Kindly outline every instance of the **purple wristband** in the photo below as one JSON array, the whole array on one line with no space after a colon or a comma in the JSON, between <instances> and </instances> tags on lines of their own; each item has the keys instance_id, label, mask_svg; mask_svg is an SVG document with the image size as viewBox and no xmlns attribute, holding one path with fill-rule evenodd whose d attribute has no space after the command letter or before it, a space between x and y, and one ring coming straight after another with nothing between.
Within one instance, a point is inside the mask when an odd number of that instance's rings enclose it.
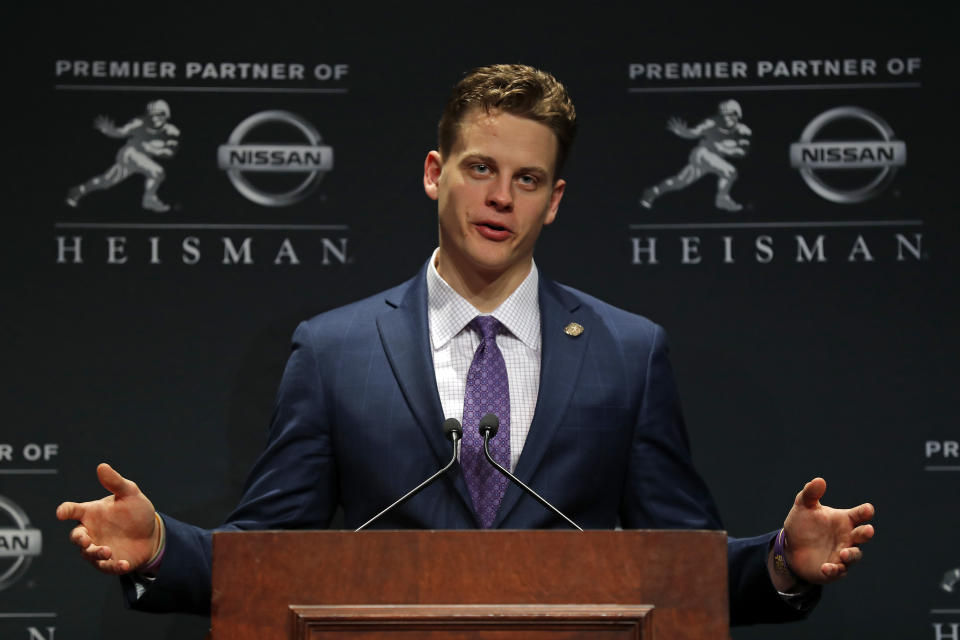
<instances>
[{"instance_id":1,"label":"purple wristband","mask_svg":"<svg viewBox=\"0 0 960 640\"><path fill-rule=\"evenodd\" d=\"M155 557L152 562L145 566L140 570L143 573L154 573L161 563L165 552L165 543L160 549Z\"/></svg>"},{"instance_id":2,"label":"purple wristband","mask_svg":"<svg viewBox=\"0 0 960 640\"><path fill-rule=\"evenodd\" d=\"M773 548L773 552L774 568L778 574L795 578L795 575L790 568L785 555L785 529L781 528L776 537Z\"/></svg>"}]
</instances>

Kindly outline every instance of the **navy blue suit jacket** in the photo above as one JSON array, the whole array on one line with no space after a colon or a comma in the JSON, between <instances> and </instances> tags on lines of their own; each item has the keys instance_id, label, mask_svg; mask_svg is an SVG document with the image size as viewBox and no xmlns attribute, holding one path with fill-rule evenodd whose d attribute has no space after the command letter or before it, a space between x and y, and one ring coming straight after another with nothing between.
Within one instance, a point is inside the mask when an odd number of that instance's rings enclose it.
<instances>
[{"instance_id":1,"label":"navy blue suit jacket","mask_svg":"<svg viewBox=\"0 0 960 640\"><path fill-rule=\"evenodd\" d=\"M223 530L326 528L338 506L343 508L346 527L355 528L449 461L451 449L440 428L444 420L430 353L425 271L413 279L383 293L312 318L298 326L276 401L268 445L250 473L242 500ZM514 473L585 529L644 528L722 529L721 520L707 487L694 469L662 329L653 322L541 277L539 294L542 326L541 383L533 422ZM146 610L208 612L210 599L211 532L166 517L167 549L156 581L138 601L130 597L132 607ZM765 567L770 535L729 541L731 623L792 620L803 614L784 603L773 588ZM450 474L375 524L380 528L462 529L479 527L459 464ZM493 527L505 529L558 528L566 525L511 483ZM574 321L586 329L578 338L566 335L563 328Z\"/></svg>"}]
</instances>

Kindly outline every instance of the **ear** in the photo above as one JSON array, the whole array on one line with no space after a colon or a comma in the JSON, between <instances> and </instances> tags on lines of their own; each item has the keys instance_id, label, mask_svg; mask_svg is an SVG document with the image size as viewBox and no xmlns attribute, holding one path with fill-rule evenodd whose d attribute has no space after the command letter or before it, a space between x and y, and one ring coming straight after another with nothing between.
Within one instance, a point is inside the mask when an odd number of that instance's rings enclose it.
<instances>
[{"instance_id":1,"label":"ear","mask_svg":"<svg viewBox=\"0 0 960 640\"><path fill-rule=\"evenodd\" d=\"M438 200L439 190L439 182L442 171L442 159L440 153L435 150L431 150L427 155L424 164L424 173L423 180L425 193L430 198L434 200Z\"/></svg>"},{"instance_id":2,"label":"ear","mask_svg":"<svg viewBox=\"0 0 960 640\"><path fill-rule=\"evenodd\" d=\"M554 185L546 215L544 219L544 225L550 225L555 219L565 190L566 180L558 179Z\"/></svg>"}]
</instances>

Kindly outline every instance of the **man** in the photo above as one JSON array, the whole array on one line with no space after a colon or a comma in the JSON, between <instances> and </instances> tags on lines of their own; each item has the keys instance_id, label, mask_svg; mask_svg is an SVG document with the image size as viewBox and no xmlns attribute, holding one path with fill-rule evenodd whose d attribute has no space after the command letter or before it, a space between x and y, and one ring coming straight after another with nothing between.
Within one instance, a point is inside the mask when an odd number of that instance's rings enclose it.
<instances>
[{"instance_id":1,"label":"man","mask_svg":"<svg viewBox=\"0 0 960 640\"><path fill-rule=\"evenodd\" d=\"M101 116L95 119L94 127L109 138L126 138L124 146L117 151L115 163L103 173L92 178L84 183L70 188L65 202L72 207L77 207L81 198L93 191L108 189L118 184L134 173L142 174L145 180L142 207L147 210L158 212L167 212L171 207L159 199L157 192L165 177L165 169L152 158L171 158L175 153L178 145L179 129L169 122L170 108L164 99L147 103L145 116L132 119L122 127L117 128L111 119Z\"/></svg>"},{"instance_id":2,"label":"man","mask_svg":"<svg viewBox=\"0 0 960 640\"><path fill-rule=\"evenodd\" d=\"M683 189L691 185L707 173L714 173L717 177L716 208L733 212L742 210L742 205L733 200L729 194L738 174L737 169L725 158L737 158L745 156L750 143L751 129L741 122L742 109L736 100L726 100L718 105L718 116L706 119L694 128L689 128L684 120L672 117L668 123L668 129L677 136L687 139L699 139L697 146L690 152L688 163L680 172L645 190L640 200L641 206L651 209L655 199L666 193Z\"/></svg>"},{"instance_id":3,"label":"man","mask_svg":"<svg viewBox=\"0 0 960 640\"><path fill-rule=\"evenodd\" d=\"M356 527L434 471L451 456L440 427L445 417L463 417L465 438L459 463L445 478L375 523L381 528L542 528L567 526L516 487L493 482L475 434L479 417L494 407L502 423L496 453L521 479L586 528L722 528L713 501L692 465L662 329L647 320L540 277L531 257L539 231L556 217L566 183L559 177L575 128L575 112L563 86L548 74L518 64L476 69L456 86L439 124L439 149L426 154L423 177L426 194L438 202L439 248L417 276L396 288L303 322L294 333L293 351L280 384L268 446L252 470L242 501L223 528L326 528L337 505L343 508L346 526ZM106 573L125 574L131 606L146 610L207 612L210 600L210 532L159 515L137 486L103 463L97 473L111 495L96 502L61 504L58 518L82 520L70 535L89 561ZM816 478L799 493L781 535L729 541L732 623L801 618L820 592L809 586L839 579L862 555L857 545L873 536L871 505L838 511L819 504L826 483Z\"/></svg>"}]
</instances>

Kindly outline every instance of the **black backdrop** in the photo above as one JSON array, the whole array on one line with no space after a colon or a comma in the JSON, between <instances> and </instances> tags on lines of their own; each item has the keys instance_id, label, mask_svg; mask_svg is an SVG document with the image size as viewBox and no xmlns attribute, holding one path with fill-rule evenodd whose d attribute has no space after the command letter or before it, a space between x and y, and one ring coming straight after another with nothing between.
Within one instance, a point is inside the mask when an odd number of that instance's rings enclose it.
<instances>
[{"instance_id":1,"label":"black backdrop","mask_svg":"<svg viewBox=\"0 0 960 640\"><path fill-rule=\"evenodd\" d=\"M392 285L414 273L435 245L435 205L423 196L419 173L446 93L463 72L482 63L520 61L550 70L568 84L582 123L567 170L568 189L556 224L545 231L536 257L543 272L666 326L696 457L733 535L751 535L778 527L796 491L814 474L828 478L827 503L847 506L868 498L878 506L878 537L853 575L831 588L809 621L791 626L734 630L734 637L956 637L960 588L940 583L957 566L958 429L952 405L958 382L955 144L956 10L796 5L764 10L708 3L679 7L592 7L568 13L538 5L332 8L319 3L238 3L216 7L99 3L84 7L14 9L5 26L5 169L2 424L0 431L0 535L9 544L23 528L39 530L43 548L0 550L0 638L201 638L208 621L190 616L152 616L124 611L117 582L84 566L53 513L60 500L99 497L94 465L105 459L140 484L161 510L198 525L215 526L228 514L264 437L290 334L299 320ZM288 110L314 126L334 154L332 167L306 199L285 207L261 206L240 194L217 163L217 150L246 117L268 110ZM887 137L905 143L906 159L866 202L840 203L816 194L790 162L790 147L817 115L846 105L867 110L888 125ZM141 209L141 175L67 206L67 190L108 168L124 142L103 136L91 124L101 114L123 125L156 99L166 100L181 143L158 194L172 209L163 214ZM666 131L670 117L697 124L730 98L738 101L753 135L730 194L745 207L735 213L714 208L714 175L642 208L643 189L680 170L695 144ZM815 137L860 149L885 137L860 116L847 114ZM868 184L885 169L849 163L843 169L814 168L810 173L836 192ZM222 62L302 64L305 78L224 78ZM247 144L307 144L294 127L276 122L250 134ZM172 62L172 78L118 77L123 61ZM263 193L289 189L305 175L241 173ZM742 62L745 74L735 77L689 77L697 63ZM839 61L841 75L815 73L813 61ZM635 72L652 64L661 64L661 78Z\"/></svg>"}]
</instances>

